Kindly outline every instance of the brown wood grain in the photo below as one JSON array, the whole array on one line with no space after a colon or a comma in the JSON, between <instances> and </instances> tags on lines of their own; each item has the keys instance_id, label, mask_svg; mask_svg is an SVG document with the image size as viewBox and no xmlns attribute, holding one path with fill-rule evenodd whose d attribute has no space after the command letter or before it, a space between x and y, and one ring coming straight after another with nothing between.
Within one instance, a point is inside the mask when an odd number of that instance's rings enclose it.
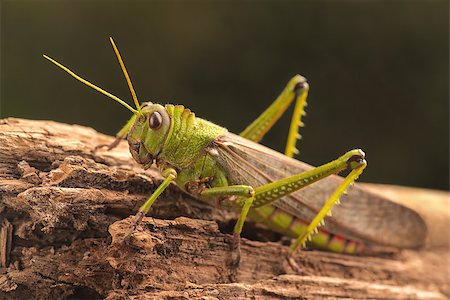
<instances>
[{"instance_id":1,"label":"brown wood grain","mask_svg":"<svg viewBox=\"0 0 450 300\"><path fill-rule=\"evenodd\" d=\"M321 299L329 298L384 299L446 299L450 294L449 289L448 210L448 193L425 192L394 187L371 186L377 192L387 194L396 201L404 201L423 216L429 227L429 235L425 249L387 252L363 256L352 256L316 251L302 251L294 257L304 273L297 275L284 260L287 249L286 240L255 224L246 224L242 247L242 264L236 272L228 266L231 256L229 231L235 219L234 214L199 202L184 194L174 185L161 195L151 213L133 235L129 243L125 245L118 242L129 228L131 216L161 181L159 173L152 169L145 171L132 161L125 142L110 152L103 151L93 152L95 145L113 142L113 138L99 133L90 128L47 121L35 121L9 118L0 120L0 219L13 225L13 239L9 262L0 275L0 299L62 299L66 298L89 299L96 298L119 299Z\"/></svg>"}]
</instances>

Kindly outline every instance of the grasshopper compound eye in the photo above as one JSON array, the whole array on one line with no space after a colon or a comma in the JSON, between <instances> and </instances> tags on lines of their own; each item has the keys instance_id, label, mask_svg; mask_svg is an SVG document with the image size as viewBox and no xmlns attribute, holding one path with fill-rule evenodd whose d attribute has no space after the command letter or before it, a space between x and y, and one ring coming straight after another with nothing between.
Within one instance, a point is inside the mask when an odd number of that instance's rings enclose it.
<instances>
[{"instance_id":1,"label":"grasshopper compound eye","mask_svg":"<svg viewBox=\"0 0 450 300\"><path fill-rule=\"evenodd\" d=\"M162 117L160 113L156 111L152 113L149 118L149 127L154 130L156 130L160 128L162 124Z\"/></svg>"}]
</instances>

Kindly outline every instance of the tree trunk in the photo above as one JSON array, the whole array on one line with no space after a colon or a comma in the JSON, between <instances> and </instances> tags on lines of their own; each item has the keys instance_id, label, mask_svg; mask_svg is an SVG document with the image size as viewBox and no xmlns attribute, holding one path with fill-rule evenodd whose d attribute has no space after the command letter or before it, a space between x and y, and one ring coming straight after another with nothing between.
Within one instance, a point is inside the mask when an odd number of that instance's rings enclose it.
<instances>
[{"instance_id":1,"label":"tree trunk","mask_svg":"<svg viewBox=\"0 0 450 300\"><path fill-rule=\"evenodd\" d=\"M92 151L96 145L112 143L113 138L99 133L90 128L47 121L35 121L9 118L0 120L0 248L2 272L0 276L0 299L60 299L64 298L151 299L227 299L231 298L274 299L322 298L445 299L449 296L448 250L449 206L447 193L421 192L420 196L415 190L380 186L369 186L376 191L388 194L400 201L408 194L408 204L421 213L428 225L429 235L425 249L396 251L368 256L354 256L315 251L301 251L294 257L304 274L296 274L283 257L287 252L286 240L257 224L246 223L242 243L242 258L240 267L236 270L229 266L231 237L229 233L236 219L236 214L196 201L172 184L156 202L150 214L136 230L128 244L121 243L120 239L129 229L132 215L162 180L157 170L143 170L132 160L125 141L112 151Z\"/></svg>"}]
</instances>

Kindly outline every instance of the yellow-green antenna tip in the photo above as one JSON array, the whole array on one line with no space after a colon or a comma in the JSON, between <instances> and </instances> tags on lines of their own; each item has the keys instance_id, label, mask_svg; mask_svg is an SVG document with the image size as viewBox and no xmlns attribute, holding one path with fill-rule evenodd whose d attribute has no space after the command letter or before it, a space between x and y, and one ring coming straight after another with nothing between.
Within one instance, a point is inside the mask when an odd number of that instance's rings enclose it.
<instances>
[{"instance_id":1,"label":"yellow-green antenna tip","mask_svg":"<svg viewBox=\"0 0 450 300\"><path fill-rule=\"evenodd\" d=\"M117 46L116 45L112 37L109 37L110 41L117 58L126 80L134 102L138 113L141 113L140 105L138 100L137 95L132 84L131 79L126 68L124 63Z\"/></svg>"},{"instance_id":2,"label":"yellow-green antenna tip","mask_svg":"<svg viewBox=\"0 0 450 300\"><path fill-rule=\"evenodd\" d=\"M83 78L78 75L60 63L56 61L45 54L42 56L57 66L65 71L73 77L79 81L85 84L101 93L118 102L135 114L139 114L139 111L138 111L116 96L106 91L90 82Z\"/></svg>"}]
</instances>

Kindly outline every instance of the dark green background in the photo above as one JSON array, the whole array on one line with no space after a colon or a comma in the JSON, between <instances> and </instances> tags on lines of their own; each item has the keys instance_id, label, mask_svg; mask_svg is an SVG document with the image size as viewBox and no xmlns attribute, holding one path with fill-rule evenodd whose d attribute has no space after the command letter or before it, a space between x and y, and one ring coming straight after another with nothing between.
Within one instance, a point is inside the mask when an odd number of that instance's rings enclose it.
<instances>
[{"instance_id":1,"label":"dark green background","mask_svg":"<svg viewBox=\"0 0 450 300\"><path fill-rule=\"evenodd\" d=\"M48 119L91 126L102 132L114 134L129 116L127 110L74 80L41 57L46 53L107 90L131 102L128 90L108 41L108 36L113 36L123 55L140 99L184 104L201 116L238 133L270 103L294 74L299 73L307 77L311 86L306 122L300 147L302 161L316 165L335 158L351 148L360 147L366 151L369 167L361 180L448 189L449 137L449 52L448 1L243 1L147 1L1 1L1 115L38 119ZM262 143L279 150L283 150L290 117L285 117Z\"/></svg>"}]
</instances>

